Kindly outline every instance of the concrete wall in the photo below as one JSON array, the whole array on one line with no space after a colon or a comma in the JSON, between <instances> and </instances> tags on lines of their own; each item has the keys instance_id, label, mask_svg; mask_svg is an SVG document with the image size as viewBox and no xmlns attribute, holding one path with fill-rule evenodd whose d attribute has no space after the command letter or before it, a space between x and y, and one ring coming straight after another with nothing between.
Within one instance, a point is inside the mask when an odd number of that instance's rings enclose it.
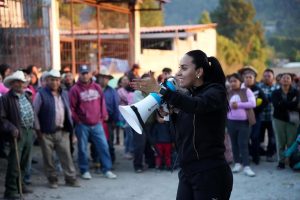
<instances>
[{"instance_id":1,"label":"concrete wall","mask_svg":"<svg viewBox=\"0 0 300 200\"><path fill-rule=\"evenodd\" d=\"M154 71L156 76L159 75L164 67L168 67L172 69L174 73L178 70L180 58L187 52L191 50L199 49L205 52L209 56L216 56L216 29L207 29L202 31L194 32L188 37L184 40L174 38L174 46L173 50L163 50L143 49L140 58L140 64L142 68L142 72L148 72L149 70ZM197 39L195 42L193 34L197 34Z\"/></svg>"}]
</instances>

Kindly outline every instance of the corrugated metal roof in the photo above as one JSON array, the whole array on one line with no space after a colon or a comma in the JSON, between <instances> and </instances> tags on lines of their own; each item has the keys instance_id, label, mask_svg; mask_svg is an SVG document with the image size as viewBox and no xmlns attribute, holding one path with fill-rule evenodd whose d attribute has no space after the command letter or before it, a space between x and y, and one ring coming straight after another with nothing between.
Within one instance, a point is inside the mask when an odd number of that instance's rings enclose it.
<instances>
[{"instance_id":1,"label":"corrugated metal roof","mask_svg":"<svg viewBox=\"0 0 300 200\"><path fill-rule=\"evenodd\" d=\"M187 25L174 25L170 26L152 27L141 27L140 30L141 33L154 33L173 32L188 32L198 30L203 30L211 28L214 28L218 25L214 23L211 24L207 24ZM103 34L127 34L129 31L129 29L119 29L113 28L111 29L106 29L100 30L100 33ZM95 29L91 29L89 30L75 30L74 33L77 34L97 34L97 30ZM70 31L62 30L59 32L62 34L68 34L72 33Z\"/></svg>"}]
</instances>

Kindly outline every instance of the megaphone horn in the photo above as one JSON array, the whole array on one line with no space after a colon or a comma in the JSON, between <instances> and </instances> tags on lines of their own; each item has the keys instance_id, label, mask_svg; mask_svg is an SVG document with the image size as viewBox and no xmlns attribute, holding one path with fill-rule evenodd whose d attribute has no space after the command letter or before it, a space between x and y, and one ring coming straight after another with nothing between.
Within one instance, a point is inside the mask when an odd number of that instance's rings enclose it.
<instances>
[{"instance_id":1,"label":"megaphone horn","mask_svg":"<svg viewBox=\"0 0 300 200\"><path fill-rule=\"evenodd\" d=\"M140 101L134 104L126 106L119 106L119 108L120 112L126 121L137 133L142 134L145 124L146 121L152 113L154 111L160 107L161 103L161 97L156 93L150 93L147 97Z\"/></svg>"}]
</instances>

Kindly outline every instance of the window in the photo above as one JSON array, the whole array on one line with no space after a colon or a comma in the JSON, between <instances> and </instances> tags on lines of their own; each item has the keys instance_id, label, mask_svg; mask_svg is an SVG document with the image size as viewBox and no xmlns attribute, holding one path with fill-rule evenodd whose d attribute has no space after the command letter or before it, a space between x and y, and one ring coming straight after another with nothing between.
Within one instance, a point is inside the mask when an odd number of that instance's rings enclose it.
<instances>
[{"instance_id":1,"label":"window","mask_svg":"<svg viewBox=\"0 0 300 200\"><path fill-rule=\"evenodd\" d=\"M171 38L159 38L155 39L142 39L142 44L141 42L142 48L143 49L150 49L167 50L172 50L173 48L173 39Z\"/></svg>"}]
</instances>

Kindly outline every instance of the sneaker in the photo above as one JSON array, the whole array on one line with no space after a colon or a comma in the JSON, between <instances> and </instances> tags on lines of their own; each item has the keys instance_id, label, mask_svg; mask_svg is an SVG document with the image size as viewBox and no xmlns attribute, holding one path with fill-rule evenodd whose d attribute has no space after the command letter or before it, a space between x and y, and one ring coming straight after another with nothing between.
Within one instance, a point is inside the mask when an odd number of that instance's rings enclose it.
<instances>
[{"instance_id":1,"label":"sneaker","mask_svg":"<svg viewBox=\"0 0 300 200\"><path fill-rule=\"evenodd\" d=\"M255 174L249 166L244 167L244 171L243 169L244 174L250 177L254 177L255 175Z\"/></svg>"},{"instance_id":2,"label":"sneaker","mask_svg":"<svg viewBox=\"0 0 300 200\"><path fill-rule=\"evenodd\" d=\"M88 180L92 179L92 177L90 173L88 172L86 172L82 174L81 177L83 179Z\"/></svg>"},{"instance_id":3,"label":"sneaker","mask_svg":"<svg viewBox=\"0 0 300 200\"><path fill-rule=\"evenodd\" d=\"M237 173L241 171L242 169L242 165L240 163L236 163L232 169L233 174L234 173Z\"/></svg>"},{"instance_id":4,"label":"sneaker","mask_svg":"<svg viewBox=\"0 0 300 200\"><path fill-rule=\"evenodd\" d=\"M57 177L50 177L48 178L49 188L53 189L57 189L58 187L58 181Z\"/></svg>"},{"instance_id":5,"label":"sneaker","mask_svg":"<svg viewBox=\"0 0 300 200\"><path fill-rule=\"evenodd\" d=\"M138 173L142 173L143 171L143 169L139 168L134 170L136 171L134 172Z\"/></svg>"},{"instance_id":6,"label":"sneaker","mask_svg":"<svg viewBox=\"0 0 300 200\"><path fill-rule=\"evenodd\" d=\"M58 183L55 181L49 181L49 188L53 189L57 189L58 187Z\"/></svg>"},{"instance_id":7,"label":"sneaker","mask_svg":"<svg viewBox=\"0 0 300 200\"><path fill-rule=\"evenodd\" d=\"M131 153L126 153L124 156L124 158L129 160L133 159L133 157Z\"/></svg>"},{"instance_id":8,"label":"sneaker","mask_svg":"<svg viewBox=\"0 0 300 200\"><path fill-rule=\"evenodd\" d=\"M75 187L81 187L81 186L78 180L76 179L72 179L74 180L66 180L65 184L66 186Z\"/></svg>"},{"instance_id":9,"label":"sneaker","mask_svg":"<svg viewBox=\"0 0 300 200\"><path fill-rule=\"evenodd\" d=\"M110 171L107 171L104 175L106 178L111 179L116 179L117 177L115 174Z\"/></svg>"}]
</instances>

